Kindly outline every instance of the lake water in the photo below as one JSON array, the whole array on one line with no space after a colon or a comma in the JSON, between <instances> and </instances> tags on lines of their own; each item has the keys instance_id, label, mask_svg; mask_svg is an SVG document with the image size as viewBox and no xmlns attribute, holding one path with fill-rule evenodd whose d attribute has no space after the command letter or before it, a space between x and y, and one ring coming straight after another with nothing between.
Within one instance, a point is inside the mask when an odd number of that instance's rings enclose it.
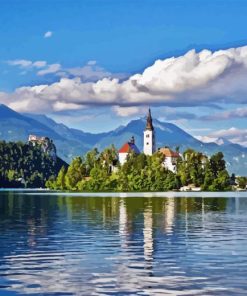
<instances>
[{"instance_id":1,"label":"lake water","mask_svg":"<svg viewBox=\"0 0 247 296\"><path fill-rule=\"evenodd\" d=\"M204 193L186 194L167 193L151 195L130 196L126 194L94 196L75 194L40 192L0 191L0 295L150 295L247 295L247 193L226 193L208 194Z\"/></svg>"}]
</instances>

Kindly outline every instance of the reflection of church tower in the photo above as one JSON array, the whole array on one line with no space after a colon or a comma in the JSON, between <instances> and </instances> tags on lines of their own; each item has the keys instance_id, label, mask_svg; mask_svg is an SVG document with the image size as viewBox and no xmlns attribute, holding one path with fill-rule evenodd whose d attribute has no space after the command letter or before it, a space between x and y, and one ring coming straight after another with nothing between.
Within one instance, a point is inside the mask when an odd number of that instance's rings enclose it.
<instances>
[{"instance_id":1,"label":"reflection of church tower","mask_svg":"<svg viewBox=\"0 0 247 296\"><path fill-rule=\"evenodd\" d=\"M144 227L143 231L144 239L144 257L146 261L150 261L150 263L152 262L153 258L153 253L154 249L153 242L153 221L152 204L150 204L144 211Z\"/></svg>"},{"instance_id":2,"label":"reflection of church tower","mask_svg":"<svg viewBox=\"0 0 247 296\"><path fill-rule=\"evenodd\" d=\"M144 154L148 155L152 155L155 151L156 147L155 146L155 133L152 121L152 118L150 109L149 109L147 118L146 127L144 133L144 149L143 147Z\"/></svg>"},{"instance_id":3,"label":"reflection of church tower","mask_svg":"<svg viewBox=\"0 0 247 296\"><path fill-rule=\"evenodd\" d=\"M128 238L127 240L129 234L128 231L128 218L126 204L124 199L122 198L121 197L119 204L119 233L121 241L122 248L123 247L127 247L128 243L127 245Z\"/></svg>"},{"instance_id":4,"label":"reflection of church tower","mask_svg":"<svg viewBox=\"0 0 247 296\"><path fill-rule=\"evenodd\" d=\"M165 209L164 224L164 228L166 232L171 233L173 232L174 221L175 217L175 199L171 197L166 200L165 201Z\"/></svg>"}]
</instances>

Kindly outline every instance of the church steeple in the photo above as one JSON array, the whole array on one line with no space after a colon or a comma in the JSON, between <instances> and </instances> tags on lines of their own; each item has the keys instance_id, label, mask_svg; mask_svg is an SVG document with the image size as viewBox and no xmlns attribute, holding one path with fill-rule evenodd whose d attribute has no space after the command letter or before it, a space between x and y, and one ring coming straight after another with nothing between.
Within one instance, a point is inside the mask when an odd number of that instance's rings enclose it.
<instances>
[{"instance_id":1,"label":"church steeple","mask_svg":"<svg viewBox=\"0 0 247 296\"><path fill-rule=\"evenodd\" d=\"M155 133L152 121L151 111L149 107L148 114L146 123L146 127L144 131L144 144L143 148L144 154L148 155L152 155L155 152L156 148L155 137Z\"/></svg>"},{"instance_id":2,"label":"church steeple","mask_svg":"<svg viewBox=\"0 0 247 296\"><path fill-rule=\"evenodd\" d=\"M153 131L154 130L153 126L152 121L151 111L149 107L148 113L146 125L146 130L149 130Z\"/></svg>"}]
</instances>

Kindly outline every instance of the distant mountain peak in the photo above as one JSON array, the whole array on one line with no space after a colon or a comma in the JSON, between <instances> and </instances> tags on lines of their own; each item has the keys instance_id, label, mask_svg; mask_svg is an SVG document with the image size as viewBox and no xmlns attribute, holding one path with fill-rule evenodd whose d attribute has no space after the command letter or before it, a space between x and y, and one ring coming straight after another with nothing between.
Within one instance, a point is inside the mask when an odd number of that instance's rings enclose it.
<instances>
[{"instance_id":1,"label":"distant mountain peak","mask_svg":"<svg viewBox=\"0 0 247 296\"><path fill-rule=\"evenodd\" d=\"M225 138L221 137L217 139L216 138L215 143L218 144L220 146L224 145L228 145L233 144L233 143Z\"/></svg>"},{"instance_id":2,"label":"distant mountain peak","mask_svg":"<svg viewBox=\"0 0 247 296\"><path fill-rule=\"evenodd\" d=\"M108 132L94 134L71 128L61 123L58 123L45 115L39 114L21 114L15 111L3 104L0 104L0 140L13 141L27 141L29 135L32 134L39 136L47 136L52 139L57 147L58 155L68 162L74 157L79 155L83 155L91 149L97 147L100 151L112 144L118 148L133 136L135 137L137 147L142 151L143 145L143 132L145 128L146 121L146 117L137 118L129 122L125 125ZM179 145L181 152L188 148L191 148L202 152L207 155L211 155L219 151L223 151L230 172L234 172L241 175L246 173L247 159L247 148L231 142L224 138L219 138L218 143L204 143L200 139L196 139L177 125L167 122L163 122L154 118L153 123L155 129L156 141L157 147L161 147L168 146L173 149Z\"/></svg>"}]
</instances>

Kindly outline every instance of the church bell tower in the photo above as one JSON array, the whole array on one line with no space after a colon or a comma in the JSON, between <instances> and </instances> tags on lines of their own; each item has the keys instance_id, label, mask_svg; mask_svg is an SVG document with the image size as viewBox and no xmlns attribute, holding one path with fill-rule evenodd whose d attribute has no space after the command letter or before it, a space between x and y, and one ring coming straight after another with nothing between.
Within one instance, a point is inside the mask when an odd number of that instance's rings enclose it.
<instances>
[{"instance_id":1,"label":"church bell tower","mask_svg":"<svg viewBox=\"0 0 247 296\"><path fill-rule=\"evenodd\" d=\"M155 139L155 133L152 121L151 111L149 107L149 109L146 123L146 127L144 131L144 143L143 150L145 155L151 155L155 152L156 148Z\"/></svg>"}]
</instances>

